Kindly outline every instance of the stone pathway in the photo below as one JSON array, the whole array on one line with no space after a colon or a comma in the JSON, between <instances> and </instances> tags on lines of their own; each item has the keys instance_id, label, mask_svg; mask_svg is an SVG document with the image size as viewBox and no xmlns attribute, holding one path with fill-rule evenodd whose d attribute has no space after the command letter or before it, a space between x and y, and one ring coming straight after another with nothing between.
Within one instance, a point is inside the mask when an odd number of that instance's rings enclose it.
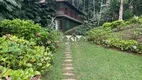
<instances>
[{"instance_id":1,"label":"stone pathway","mask_svg":"<svg viewBox=\"0 0 142 80\"><path fill-rule=\"evenodd\" d=\"M65 59L63 63L64 69L64 73L63 74L65 79L62 80L77 80L74 73L73 72L72 58L71 53L69 41L66 43L66 50L65 55Z\"/></svg>"}]
</instances>

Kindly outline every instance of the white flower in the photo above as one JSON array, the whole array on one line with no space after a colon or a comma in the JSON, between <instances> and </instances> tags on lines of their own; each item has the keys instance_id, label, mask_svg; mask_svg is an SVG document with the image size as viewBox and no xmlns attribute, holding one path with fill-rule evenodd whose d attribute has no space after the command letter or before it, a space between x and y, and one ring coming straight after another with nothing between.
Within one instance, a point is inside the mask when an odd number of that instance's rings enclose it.
<instances>
[{"instance_id":1,"label":"white flower","mask_svg":"<svg viewBox=\"0 0 142 80\"><path fill-rule=\"evenodd\" d=\"M106 40L105 43L108 43L108 40Z\"/></svg>"},{"instance_id":2,"label":"white flower","mask_svg":"<svg viewBox=\"0 0 142 80\"><path fill-rule=\"evenodd\" d=\"M137 49L137 46L133 46L133 49Z\"/></svg>"}]
</instances>

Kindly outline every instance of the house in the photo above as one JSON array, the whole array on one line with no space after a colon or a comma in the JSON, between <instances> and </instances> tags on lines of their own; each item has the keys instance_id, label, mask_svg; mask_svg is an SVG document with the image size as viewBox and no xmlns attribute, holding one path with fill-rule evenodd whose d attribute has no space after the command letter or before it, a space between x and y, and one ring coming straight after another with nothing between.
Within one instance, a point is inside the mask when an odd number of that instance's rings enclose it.
<instances>
[{"instance_id":1,"label":"house","mask_svg":"<svg viewBox=\"0 0 142 80\"><path fill-rule=\"evenodd\" d=\"M68 1L70 0L56 0L55 4L56 2L56 10L49 9L48 11L50 12L54 12L54 10L56 14L55 15L56 19L55 20L56 25L55 28L60 30L64 32L74 27L82 24L83 22L83 14L84 16L83 12L78 9L75 5L70 2ZM42 5L40 6L44 8L49 7L49 3L47 2L50 0L36 0ZM27 1L35 1L33 0L24 0Z\"/></svg>"},{"instance_id":2,"label":"house","mask_svg":"<svg viewBox=\"0 0 142 80\"><path fill-rule=\"evenodd\" d=\"M82 24L83 22L83 14L84 16L83 12L82 12L75 6L67 0L56 0L56 5L57 9L56 16L56 29L62 30L63 32L70 29L74 27Z\"/></svg>"}]
</instances>

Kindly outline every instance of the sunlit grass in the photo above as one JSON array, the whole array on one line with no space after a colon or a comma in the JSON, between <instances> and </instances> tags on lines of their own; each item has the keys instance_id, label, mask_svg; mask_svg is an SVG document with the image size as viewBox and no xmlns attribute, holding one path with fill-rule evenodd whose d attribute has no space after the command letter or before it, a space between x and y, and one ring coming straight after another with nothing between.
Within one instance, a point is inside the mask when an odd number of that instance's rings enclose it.
<instances>
[{"instance_id":1,"label":"sunlit grass","mask_svg":"<svg viewBox=\"0 0 142 80\"><path fill-rule=\"evenodd\" d=\"M72 43L71 50L72 48L73 59L74 71L78 79L79 80L142 80L142 56L139 56L132 54L120 52L114 50L108 49L102 48L104 47L97 46L94 44L82 42L78 43Z\"/></svg>"}]
</instances>

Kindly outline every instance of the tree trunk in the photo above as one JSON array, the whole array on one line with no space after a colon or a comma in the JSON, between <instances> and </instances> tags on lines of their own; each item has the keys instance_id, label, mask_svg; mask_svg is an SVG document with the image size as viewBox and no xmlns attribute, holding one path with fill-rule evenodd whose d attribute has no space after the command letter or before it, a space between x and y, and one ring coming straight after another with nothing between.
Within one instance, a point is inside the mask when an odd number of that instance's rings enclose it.
<instances>
[{"instance_id":1,"label":"tree trunk","mask_svg":"<svg viewBox=\"0 0 142 80\"><path fill-rule=\"evenodd\" d=\"M72 4L75 5L75 1L73 0L72 0Z\"/></svg>"},{"instance_id":2,"label":"tree trunk","mask_svg":"<svg viewBox=\"0 0 142 80\"><path fill-rule=\"evenodd\" d=\"M95 9L96 11L95 6L95 0L93 0L93 7L94 5L93 14L93 18L97 17L96 16L96 12Z\"/></svg>"},{"instance_id":3,"label":"tree trunk","mask_svg":"<svg viewBox=\"0 0 142 80\"><path fill-rule=\"evenodd\" d=\"M123 20L123 0L120 0L120 5L119 16L119 20Z\"/></svg>"},{"instance_id":4,"label":"tree trunk","mask_svg":"<svg viewBox=\"0 0 142 80\"><path fill-rule=\"evenodd\" d=\"M107 7L111 6L110 5L110 1L112 0L107 0L106 3Z\"/></svg>"}]
</instances>

